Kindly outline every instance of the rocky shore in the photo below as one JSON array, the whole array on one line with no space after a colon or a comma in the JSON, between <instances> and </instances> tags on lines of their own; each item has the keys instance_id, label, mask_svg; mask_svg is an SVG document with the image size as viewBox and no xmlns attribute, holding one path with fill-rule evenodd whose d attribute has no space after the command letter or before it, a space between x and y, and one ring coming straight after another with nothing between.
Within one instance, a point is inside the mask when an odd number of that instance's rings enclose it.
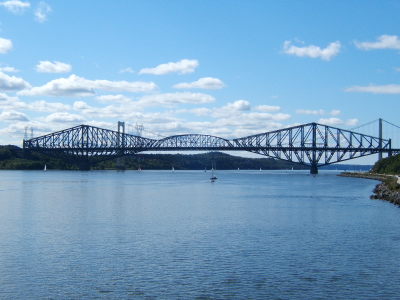
<instances>
[{"instance_id":1,"label":"rocky shore","mask_svg":"<svg viewBox=\"0 0 400 300\"><path fill-rule=\"evenodd\" d=\"M379 199L388 201L397 205L400 205L400 186L398 177L393 175L378 174L374 173L348 172L340 173L339 176L348 177L352 177L369 179L378 180L382 182L373 189L374 194L369 197L372 199Z\"/></svg>"}]
</instances>

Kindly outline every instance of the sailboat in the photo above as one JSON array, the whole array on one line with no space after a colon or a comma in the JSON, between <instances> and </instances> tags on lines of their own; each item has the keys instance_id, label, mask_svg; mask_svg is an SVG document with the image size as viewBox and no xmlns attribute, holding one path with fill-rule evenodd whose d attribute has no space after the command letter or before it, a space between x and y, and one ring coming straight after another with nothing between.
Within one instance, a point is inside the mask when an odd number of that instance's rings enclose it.
<instances>
[{"instance_id":1,"label":"sailboat","mask_svg":"<svg viewBox=\"0 0 400 300\"><path fill-rule=\"evenodd\" d=\"M217 179L217 178L214 173L214 166L212 166L212 170L211 168L212 173L210 178L211 182L215 182Z\"/></svg>"},{"instance_id":2,"label":"sailboat","mask_svg":"<svg viewBox=\"0 0 400 300\"><path fill-rule=\"evenodd\" d=\"M176 171L175 170L173 165L172 168L172 172Z\"/></svg>"},{"instance_id":3,"label":"sailboat","mask_svg":"<svg viewBox=\"0 0 400 300\"><path fill-rule=\"evenodd\" d=\"M47 165L45 163L44 168L44 169L42 170L47 171Z\"/></svg>"}]
</instances>

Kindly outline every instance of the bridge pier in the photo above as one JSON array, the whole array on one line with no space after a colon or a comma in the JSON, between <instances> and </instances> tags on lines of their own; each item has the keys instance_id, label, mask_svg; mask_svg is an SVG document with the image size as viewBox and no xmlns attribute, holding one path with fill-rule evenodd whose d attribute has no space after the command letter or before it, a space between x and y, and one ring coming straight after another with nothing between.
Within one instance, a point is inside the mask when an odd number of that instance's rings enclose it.
<instances>
[{"instance_id":1,"label":"bridge pier","mask_svg":"<svg viewBox=\"0 0 400 300\"><path fill-rule=\"evenodd\" d=\"M310 174L314 175L318 174L318 168L316 164L312 164L310 167Z\"/></svg>"}]
</instances>

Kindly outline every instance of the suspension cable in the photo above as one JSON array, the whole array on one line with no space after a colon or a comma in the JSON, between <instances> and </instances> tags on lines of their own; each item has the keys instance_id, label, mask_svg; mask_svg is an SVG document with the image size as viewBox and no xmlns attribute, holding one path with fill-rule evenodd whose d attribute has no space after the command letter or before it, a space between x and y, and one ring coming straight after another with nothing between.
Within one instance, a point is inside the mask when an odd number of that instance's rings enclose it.
<instances>
[{"instance_id":1,"label":"suspension cable","mask_svg":"<svg viewBox=\"0 0 400 300\"><path fill-rule=\"evenodd\" d=\"M400 126L394 124L388 121L384 120L383 119L384 122L395 127L400 129Z\"/></svg>"},{"instance_id":2,"label":"suspension cable","mask_svg":"<svg viewBox=\"0 0 400 300\"><path fill-rule=\"evenodd\" d=\"M377 119L366 123L350 129L351 130L355 130L360 128L371 124L379 120L380 119Z\"/></svg>"}]
</instances>

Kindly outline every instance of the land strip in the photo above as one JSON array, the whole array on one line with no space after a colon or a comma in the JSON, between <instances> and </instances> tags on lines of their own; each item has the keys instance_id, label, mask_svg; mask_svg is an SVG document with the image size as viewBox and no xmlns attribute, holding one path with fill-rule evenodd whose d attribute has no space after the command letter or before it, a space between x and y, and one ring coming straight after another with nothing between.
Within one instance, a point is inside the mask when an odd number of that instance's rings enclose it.
<instances>
[{"instance_id":1,"label":"land strip","mask_svg":"<svg viewBox=\"0 0 400 300\"><path fill-rule=\"evenodd\" d=\"M366 172L344 172L338 175L340 176L347 177L352 177L369 179L378 180L382 182L376 186L373 191L374 194L369 197L372 199L379 199L388 201L397 205L400 205L400 177L397 175L391 175L374 173Z\"/></svg>"}]
</instances>

